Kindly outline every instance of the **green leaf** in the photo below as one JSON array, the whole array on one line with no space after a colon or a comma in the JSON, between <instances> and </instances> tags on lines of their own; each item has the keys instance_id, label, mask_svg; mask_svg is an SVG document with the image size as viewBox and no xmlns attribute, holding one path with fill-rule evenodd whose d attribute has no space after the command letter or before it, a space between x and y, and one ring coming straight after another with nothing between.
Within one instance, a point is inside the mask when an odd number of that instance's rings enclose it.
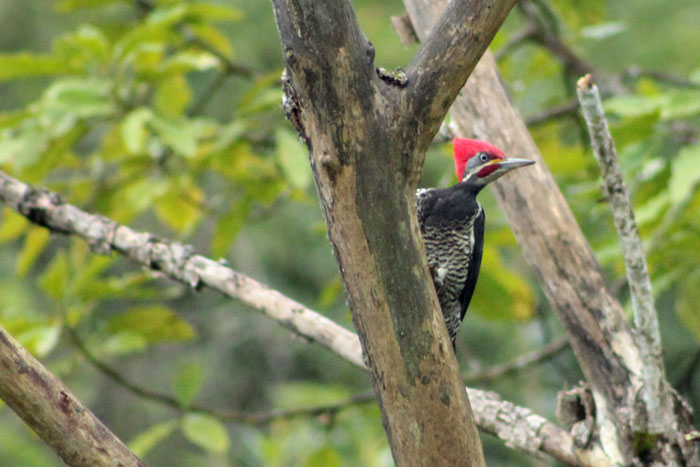
<instances>
[{"instance_id":1,"label":"green leaf","mask_svg":"<svg viewBox=\"0 0 700 467\"><path fill-rule=\"evenodd\" d=\"M84 118L110 115L116 111L116 107L110 98L113 83L107 80L70 78L56 81L46 90L42 99L43 106L46 111L64 113L80 118Z\"/></svg>"},{"instance_id":2,"label":"green leaf","mask_svg":"<svg viewBox=\"0 0 700 467\"><path fill-rule=\"evenodd\" d=\"M697 304L700 303L700 287L698 287L698 282L700 275L694 274L686 277L680 288L680 293L676 303L676 312L687 328L692 332L695 337L696 341L700 342L700 309Z\"/></svg>"},{"instance_id":3,"label":"green leaf","mask_svg":"<svg viewBox=\"0 0 700 467\"><path fill-rule=\"evenodd\" d=\"M602 40L621 33L627 29L626 23L619 21L615 21L613 22L604 22L591 26L585 27L581 29L581 34L584 38L596 40Z\"/></svg>"},{"instance_id":4,"label":"green leaf","mask_svg":"<svg viewBox=\"0 0 700 467\"><path fill-rule=\"evenodd\" d=\"M56 300L60 300L64 296L70 275L68 260L66 254L62 251L55 255L50 265L45 271L39 279L39 283L44 290L52 297Z\"/></svg>"},{"instance_id":5,"label":"green leaf","mask_svg":"<svg viewBox=\"0 0 700 467\"><path fill-rule=\"evenodd\" d=\"M118 3L122 3L124 0L61 0L56 6L57 10L63 12L71 12L79 9L86 8L93 8L106 6L112 4Z\"/></svg>"},{"instance_id":6,"label":"green leaf","mask_svg":"<svg viewBox=\"0 0 700 467\"><path fill-rule=\"evenodd\" d=\"M108 326L109 332L116 333L125 332L141 336L150 344L166 341L183 341L193 339L196 334L194 328L175 313L169 308L163 305L152 305L135 307L122 314L116 316L111 319Z\"/></svg>"},{"instance_id":7,"label":"green leaf","mask_svg":"<svg viewBox=\"0 0 700 467\"><path fill-rule=\"evenodd\" d=\"M3 209L2 217L0 217L0 244L14 239L18 237L28 229L29 222L26 218L7 207Z\"/></svg>"},{"instance_id":8,"label":"green leaf","mask_svg":"<svg viewBox=\"0 0 700 467\"><path fill-rule=\"evenodd\" d=\"M175 374L173 383L174 391L179 402L185 407L190 405L199 391L202 385L204 376L203 368L201 364L194 362L190 362L180 366Z\"/></svg>"},{"instance_id":9,"label":"green leaf","mask_svg":"<svg viewBox=\"0 0 700 467\"><path fill-rule=\"evenodd\" d=\"M663 120L674 120L684 118L688 118L696 116L700 113L700 91L696 90L671 90L667 95L668 98L662 107L661 116Z\"/></svg>"},{"instance_id":10,"label":"green leaf","mask_svg":"<svg viewBox=\"0 0 700 467\"><path fill-rule=\"evenodd\" d=\"M636 220L639 226L644 225L655 220L664 212L668 209L669 203L669 192L665 190L647 201L645 204L634 210Z\"/></svg>"},{"instance_id":11,"label":"green leaf","mask_svg":"<svg viewBox=\"0 0 700 467\"><path fill-rule=\"evenodd\" d=\"M325 445L311 454L307 461L304 463L304 467L340 467L342 464L341 458L338 452L330 445Z\"/></svg>"},{"instance_id":12,"label":"green leaf","mask_svg":"<svg viewBox=\"0 0 700 467\"><path fill-rule=\"evenodd\" d=\"M671 178L669 184L671 204L676 205L685 201L689 198L696 186L700 180L700 144L695 144L697 145L684 147L672 161Z\"/></svg>"},{"instance_id":13,"label":"green leaf","mask_svg":"<svg viewBox=\"0 0 700 467\"><path fill-rule=\"evenodd\" d=\"M226 5L218 3L213 3L197 2L188 5L188 16L209 22L226 21L237 21L242 19L243 15L241 11Z\"/></svg>"},{"instance_id":14,"label":"green leaf","mask_svg":"<svg viewBox=\"0 0 700 467\"><path fill-rule=\"evenodd\" d=\"M232 58L233 54L233 47L228 36L212 25L207 23L196 23L190 24L190 28L194 36L195 36L208 46L212 48L227 58Z\"/></svg>"},{"instance_id":15,"label":"green leaf","mask_svg":"<svg viewBox=\"0 0 700 467\"><path fill-rule=\"evenodd\" d=\"M38 357L43 357L49 354L57 344L62 327L61 323L57 318L47 323L41 322L33 325L16 336L21 345L34 355Z\"/></svg>"},{"instance_id":16,"label":"green leaf","mask_svg":"<svg viewBox=\"0 0 700 467\"><path fill-rule=\"evenodd\" d=\"M300 189L306 189L309 185L311 181L311 171L309 167L308 154L308 150L291 131L279 128L275 132L275 136L277 147L277 158L279 163L286 178L293 187Z\"/></svg>"},{"instance_id":17,"label":"green leaf","mask_svg":"<svg viewBox=\"0 0 700 467\"><path fill-rule=\"evenodd\" d=\"M156 92L154 100L155 107L161 112L172 117L180 116L184 111L191 100L192 92L188 83L183 74L178 73L170 76L161 81Z\"/></svg>"},{"instance_id":18,"label":"green leaf","mask_svg":"<svg viewBox=\"0 0 700 467\"><path fill-rule=\"evenodd\" d=\"M88 66L103 65L107 65L110 59L110 43L107 37L95 26L88 24L79 26L77 30L62 36L55 43L53 47L55 55L60 58L63 62L70 63L73 70L78 71L82 71Z\"/></svg>"},{"instance_id":19,"label":"green leaf","mask_svg":"<svg viewBox=\"0 0 700 467\"><path fill-rule=\"evenodd\" d=\"M123 142L129 153L134 154L140 153L145 150L148 133L147 125L153 115L151 109L146 107L140 107L128 113L123 119L121 125L121 134Z\"/></svg>"},{"instance_id":20,"label":"green leaf","mask_svg":"<svg viewBox=\"0 0 700 467\"><path fill-rule=\"evenodd\" d=\"M142 335L129 332L119 332L109 336L100 342L99 353L102 356L124 355L132 353L144 351L148 346L148 340Z\"/></svg>"},{"instance_id":21,"label":"green leaf","mask_svg":"<svg viewBox=\"0 0 700 467\"><path fill-rule=\"evenodd\" d=\"M50 236L49 231L43 228L35 227L28 231L25 239L25 243L21 252L17 260L16 270L19 277L24 277L34 264L39 256L44 250L48 243Z\"/></svg>"},{"instance_id":22,"label":"green leaf","mask_svg":"<svg viewBox=\"0 0 700 467\"><path fill-rule=\"evenodd\" d=\"M192 230L200 219L202 214L199 206L203 201L204 196L200 188L196 186L192 180L184 177L182 179L174 181L170 185L169 189L157 200L154 207L157 217L175 231L186 233Z\"/></svg>"},{"instance_id":23,"label":"green leaf","mask_svg":"<svg viewBox=\"0 0 700 467\"><path fill-rule=\"evenodd\" d=\"M170 420L164 422L158 423L151 426L134 437L128 444L129 449L140 458L144 457L155 447L161 442L170 436L178 426L178 420Z\"/></svg>"},{"instance_id":24,"label":"green leaf","mask_svg":"<svg viewBox=\"0 0 700 467\"><path fill-rule=\"evenodd\" d=\"M236 237L244 225L247 218L249 209L247 203L238 201L230 212L220 217L216 223L214 232L211 243L211 247L212 255L217 258L224 257Z\"/></svg>"},{"instance_id":25,"label":"green leaf","mask_svg":"<svg viewBox=\"0 0 700 467\"><path fill-rule=\"evenodd\" d=\"M486 245L483 252L482 266L474 296L470 305L469 312L473 311L483 317L490 319L526 319L531 317L535 310L535 299L531 288L521 277L510 270L503 263L496 248Z\"/></svg>"},{"instance_id":26,"label":"green leaf","mask_svg":"<svg viewBox=\"0 0 700 467\"><path fill-rule=\"evenodd\" d=\"M151 119L151 125L156 133L164 144L172 148L175 152L187 157L193 156L197 150L197 132L191 122L187 122L154 115Z\"/></svg>"},{"instance_id":27,"label":"green leaf","mask_svg":"<svg viewBox=\"0 0 700 467\"><path fill-rule=\"evenodd\" d=\"M650 96L634 95L626 95L609 99L605 101L604 106L606 112L617 114L624 117L637 117L661 111L662 107L669 101L668 96L664 95L654 95Z\"/></svg>"},{"instance_id":28,"label":"green leaf","mask_svg":"<svg viewBox=\"0 0 700 467\"><path fill-rule=\"evenodd\" d=\"M188 414L183 417L182 424L182 431L187 439L201 448L206 451L217 454L221 454L227 451L229 447L229 441L228 434L224 425L216 419L208 415L200 414Z\"/></svg>"},{"instance_id":29,"label":"green leaf","mask_svg":"<svg viewBox=\"0 0 700 467\"><path fill-rule=\"evenodd\" d=\"M220 62L218 58L207 52L195 52L187 51L178 53L169 57L158 66L157 71L160 75L167 75L192 71L202 71L218 67Z\"/></svg>"},{"instance_id":30,"label":"green leaf","mask_svg":"<svg viewBox=\"0 0 700 467\"><path fill-rule=\"evenodd\" d=\"M61 74L69 71L67 64L53 57L46 55L38 55L26 52L22 52L15 54L6 54L0 55L0 81L6 81L19 78L23 78L35 76L41 76Z\"/></svg>"}]
</instances>

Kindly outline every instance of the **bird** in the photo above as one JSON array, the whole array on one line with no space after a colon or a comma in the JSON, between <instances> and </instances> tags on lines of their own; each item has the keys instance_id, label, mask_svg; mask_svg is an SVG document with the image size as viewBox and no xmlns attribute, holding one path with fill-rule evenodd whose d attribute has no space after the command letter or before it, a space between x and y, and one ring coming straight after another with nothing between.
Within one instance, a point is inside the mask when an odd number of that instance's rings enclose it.
<instances>
[{"instance_id":1,"label":"bird","mask_svg":"<svg viewBox=\"0 0 700 467\"><path fill-rule=\"evenodd\" d=\"M479 273L483 251L485 214L476 197L484 187L514 169L534 164L533 160L506 158L499 148L485 141L455 137L453 141L453 155L458 183L448 188L423 188L416 191L416 211L432 278L448 332L454 350L456 336L472 298Z\"/></svg>"}]
</instances>

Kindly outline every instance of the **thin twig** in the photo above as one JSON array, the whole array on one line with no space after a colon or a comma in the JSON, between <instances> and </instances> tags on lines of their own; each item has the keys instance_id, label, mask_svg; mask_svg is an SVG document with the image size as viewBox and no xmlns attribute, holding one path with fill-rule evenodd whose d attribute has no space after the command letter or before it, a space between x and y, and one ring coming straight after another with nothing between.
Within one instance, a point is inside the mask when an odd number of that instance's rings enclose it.
<instances>
[{"instance_id":1,"label":"thin twig","mask_svg":"<svg viewBox=\"0 0 700 467\"><path fill-rule=\"evenodd\" d=\"M464 382L469 385L477 383L488 382L514 372L521 371L534 364L539 363L552 357L569 347L569 342L566 337L562 337L535 351L523 355L509 362L487 368L483 370L468 374L464 378Z\"/></svg>"},{"instance_id":2,"label":"thin twig","mask_svg":"<svg viewBox=\"0 0 700 467\"><path fill-rule=\"evenodd\" d=\"M549 121L565 115L574 115L579 107L577 98L561 104L557 105L525 118L525 122L528 127L535 126Z\"/></svg>"},{"instance_id":3,"label":"thin twig","mask_svg":"<svg viewBox=\"0 0 700 467\"><path fill-rule=\"evenodd\" d=\"M332 415L350 407L371 402L375 400L373 392L369 391L359 393L338 402L309 407L302 407L291 409L278 409L262 412L248 413L231 410L225 410L213 408L197 404L184 404L176 398L164 393L146 388L131 381L124 376L116 369L97 358L87 347L74 329L66 327L72 342L82 356L98 370L117 384L132 393L140 397L169 407L184 413L202 413L210 415L224 422L232 422L256 425L264 424L276 420L304 416Z\"/></svg>"},{"instance_id":4,"label":"thin twig","mask_svg":"<svg viewBox=\"0 0 700 467\"><path fill-rule=\"evenodd\" d=\"M674 386L679 392L688 391L692 390L691 386L694 376L700 367L700 348L695 353L687 367L680 378Z\"/></svg>"},{"instance_id":5,"label":"thin twig","mask_svg":"<svg viewBox=\"0 0 700 467\"><path fill-rule=\"evenodd\" d=\"M224 69L217 72L209 84L199 95L186 112L187 117L194 117L200 115L212 99L216 93L226 81L229 76L228 70Z\"/></svg>"},{"instance_id":6,"label":"thin twig","mask_svg":"<svg viewBox=\"0 0 700 467\"><path fill-rule=\"evenodd\" d=\"M531 24L514 33L502 47L492 53L497 62L501 60L507 55L513 52L517 48L534 38L535 29Z\"/></svg>"},{"instance_id":7,"label":"thin twig","mask_svg":"<svg viewBox=\"0 0 700 467\"><path fill-rule=\"evenodd\" d=\"M589 131L594 154L601 169L604 188L613 216L624 257L632 302L637 343L639 347L642 360L642 375L646 385L642 390L646 406L649 427L642 427L652 433L663 433L675 426L672 396L666 382L658 320L643 248L630 203L623 176L618 164L615 146L606 121L599 93L590 76L586 75L578 81L578 96Z\"/></svg>"},{"instance_id":8,"label":"thin twig","mask_svg":"<svg viewBox=\"0 0 700 467\"><path fill-rule=\"evenodd\" d=\"M644 77L652 79L655 81L676 87L689 88L700 88L700 83L694 82L679 76L663 71L643 68L636 66L632 66L623 71L623 77L627 77L633 79L638 79Z\"/></svg>"}]
</instances>

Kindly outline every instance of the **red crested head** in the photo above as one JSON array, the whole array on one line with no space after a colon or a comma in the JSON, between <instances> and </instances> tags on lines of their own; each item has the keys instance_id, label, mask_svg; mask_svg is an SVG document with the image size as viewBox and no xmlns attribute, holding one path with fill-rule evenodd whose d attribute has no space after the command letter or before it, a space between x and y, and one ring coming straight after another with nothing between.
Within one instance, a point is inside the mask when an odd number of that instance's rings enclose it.
<instances>
[{"instance_id":1,"label":"red crested head","mask_svg":"<svg viewBox=\"0 0 700 467\"><path fill-rule=\"evenodd\" d=\"M463 180L465 169L469 160L475 156L480 154L484 154L488 156L489 160L497 159L504 160L505 156L501 150L495 146L487 142L479 140L467 139L456 137L453 140L454 159L456 174L459 181ZM492 166L495 170L498 166ZM489 175L484 173L482 176Z\"/></svg>"}]
</instances>

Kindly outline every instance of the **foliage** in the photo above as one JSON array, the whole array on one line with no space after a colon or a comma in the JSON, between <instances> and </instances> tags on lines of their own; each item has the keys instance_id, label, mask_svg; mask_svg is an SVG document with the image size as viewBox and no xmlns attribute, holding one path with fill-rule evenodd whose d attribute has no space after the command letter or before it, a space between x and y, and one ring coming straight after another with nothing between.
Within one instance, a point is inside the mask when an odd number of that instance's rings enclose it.
<instances>
[{"instance_id":1,"label":"foliage","mask_svg":"<svg viewBox=\"0 0 700 467\"><path fill-rule=\"evenodd\" d=\"M51 188L84 209L162 236L190 242L207 255L227 258L233 266L351 327L313 187L305 149L284 119L280 106L280 52L269 4L248 0L234 2L192 1L62 0L47 14L44 2L11 0L0 5L0 13L18 20L0 35L0 168L22 180ZM292 341L284 330L210 293L198 294L134 268L121 258L95 255L81 240L54 237L3 207L0 216L0 322L32 352L43 359L88 405L101 407L103 420L151 465L390 465L391 461L376 407L357 406L336 413L276 420L258 428L186 410L196 404L245 412L294 408L338 401L369 385L366 375L311 345ZM650 6L627 4L622 12L600 0L581 7L576 1L535 1L545 12L550 28L604 74L610 85L606 106L645 244L663 329L669 373L699 409L697 372L688 379L687 363L700 344L697 280L700 195L700 73L690 56L671 61L649 51L679 49L673 39L681 33L688 44L700 40L697 28L674 28L671 21L682 21L681 9L699 7L662 2L670 13L663 21L674 34L652 46L642 39ZM491 195L485 192L480 199L487 212L487 243L481 279L457 348L465 370L502 362L541 345L559 332ZM531 131L614 285L625 275L608 207L601 202L597 170L579 119L572 115L533 126ZM575 79L549 51L528 41L501 57L500 66L520 109L527 116L572 98ZM551 416L553 395L563 384L578 381L579 372L570 355L531 371L539 378L512 376L489 384L510 399ZM354 1L361 22L377 50L377 65L391 69L407 64L417 47L401 48L388 19L403 10L399 0L381 3ZM77 334L93 356L112 365L130 380L171 394L183 410L173 410L120 389L92 366L68 337L67 327ZM18 428L0 431L0 464L47 465L53 457L39 441ZM435 145L429 152L422 185L443 186L454 182L447 145ZM682 85L657 74L623 73L617 64L631 53L642 65L678 75ZM487 439L491 464L522 465L530 461ZM516 9L496 39L495 49L502 47L527 21ZM3 408L3 427L12 416Z\"/></svg>"}]
</instances>

